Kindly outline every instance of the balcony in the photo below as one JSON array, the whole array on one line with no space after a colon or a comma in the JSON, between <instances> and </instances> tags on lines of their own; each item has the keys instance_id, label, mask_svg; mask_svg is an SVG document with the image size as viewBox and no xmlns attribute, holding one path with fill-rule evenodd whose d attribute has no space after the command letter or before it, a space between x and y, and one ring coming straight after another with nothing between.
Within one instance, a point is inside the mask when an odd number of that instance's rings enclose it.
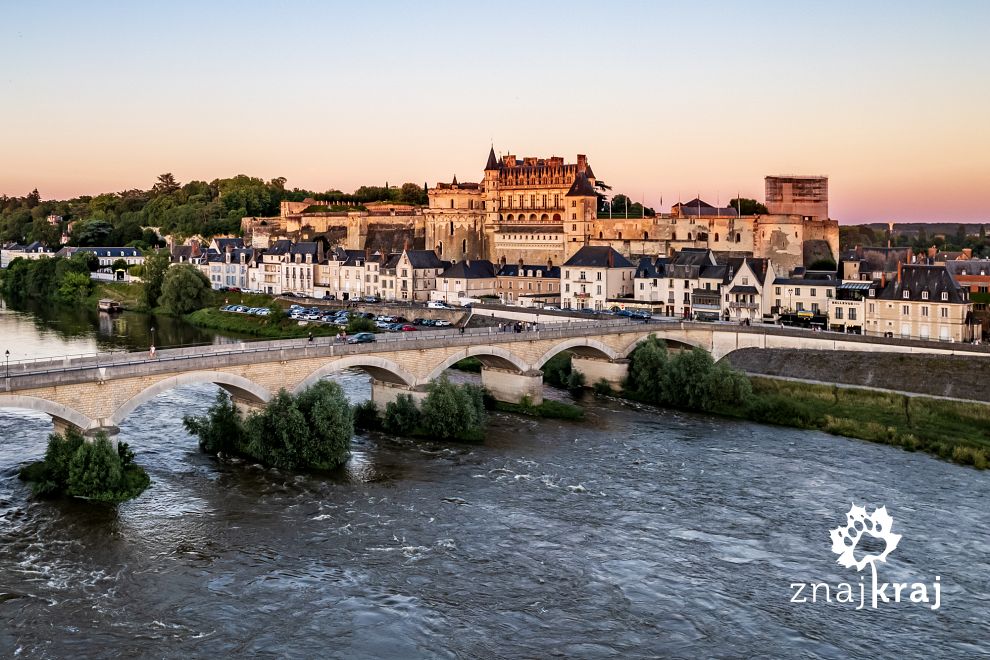
<instances>
[{"instance_id":1,"label":"balcony","mask_svg":"<svg viewBox=\"0 0 990 660\"><path fill-rule=\"evenodd\" d=\"M759 304L755 303L741 302L732 301L728 305L730 309L736 309L755 310L759 309Z\"/></svg>"}]
</instances>

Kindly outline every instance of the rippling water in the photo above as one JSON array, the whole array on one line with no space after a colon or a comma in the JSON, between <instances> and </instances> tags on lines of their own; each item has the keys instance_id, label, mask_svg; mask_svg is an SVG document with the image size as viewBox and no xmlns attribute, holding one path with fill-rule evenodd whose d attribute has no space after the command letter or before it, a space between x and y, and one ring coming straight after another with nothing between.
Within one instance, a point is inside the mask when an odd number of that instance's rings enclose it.
<instances>
[{"instance_id":1,"label":"rippling water","mask_svg":"<svg viewBox=\"0 0 990 660\"><path fill-rule=\"evenodd\" d=\"M579 424L496 415L484 445L428 444L358 435L348 466L330 477L297 476L244 464L222 464L198 453L195 440L181 429L181 414L205 410L216 388L192 385L163 394L134 412L122 426L122 439L132 444L154 483L140 498L115 508L33 500L15 474L18 464L41 457L51 422L36 413L0 411L0 655L28 657L163 656L361 657L686 657L973 657L985 652L990 611L990 503L985 474L897 449L823 435L589 399L589 421ZM844 522L850 502L887 507L903 540L881 571L882 579L914 582L942 577L942 607L934 612L919 604L891 604L873 612L835 603L791 604L790 582L859 582L855 572L836 565L827 530ZM340 380L354 400L369 396L366 376L346 373Z\"/></svg>"}]
</instances>

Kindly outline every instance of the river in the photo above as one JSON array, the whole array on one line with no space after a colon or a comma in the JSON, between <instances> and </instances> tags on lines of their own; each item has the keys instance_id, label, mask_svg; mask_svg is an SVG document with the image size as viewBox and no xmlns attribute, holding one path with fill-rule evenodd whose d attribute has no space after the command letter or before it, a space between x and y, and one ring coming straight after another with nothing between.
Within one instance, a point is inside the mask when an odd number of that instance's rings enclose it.
<instances>
[{"instance_id":1,"label":"river","mask_svg":"<svg viewBox=\"0 0 990 660\"><path fill-rule=\"evenodd\" d=\"M42 457L51 420L35 412L0 410L0 657L337 657L341 658L640 657L975 657L987 653L990 634L990 494L986 474L916 453L839 437L587 398L588 420L578 424L495 414L483 445L437 444L358 434L347 466L330 477L298 476L245 464L223 464L201 454L180 421L183 414L204 412L217 389L210 385L172 389L136 410L121 426L121 439L131 444L154 483L141 497L117 507L93 507L77 501L36 501L16 475L19 464ZM881 603L878 609L835 602L791 603L793 582L860 583L861 573L837 565L828 530L845 523L850 503L887 507L901 540L879 571L882 581L941 583L940 609L921 603ZM9 344L13 359L147 345L148 318L68 322L58 313L0 312L0 352ZM224 340L184 326L157 320L159 345ZM371 394L366 376L347 372L339 380L355 402Z\"/></svg>"}]
</instances>

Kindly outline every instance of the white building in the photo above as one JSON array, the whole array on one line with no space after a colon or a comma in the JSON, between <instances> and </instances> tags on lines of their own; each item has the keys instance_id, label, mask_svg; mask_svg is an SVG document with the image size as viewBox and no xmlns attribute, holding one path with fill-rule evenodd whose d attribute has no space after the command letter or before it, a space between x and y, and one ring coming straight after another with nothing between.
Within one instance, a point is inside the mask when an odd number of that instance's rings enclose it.
<instances>
[{"instance_id":1,"label":"white building","mask_svg":"<svg viewBox=\"0 0 990 660\"><path fill-rule=\"evenodd\" d=\"M617 251L608 246L584 246L561 266L561 300L563 308L604 310L610 307L609 301L613 299L632 297L636 267Z\"/></svg>"}]
</instances>

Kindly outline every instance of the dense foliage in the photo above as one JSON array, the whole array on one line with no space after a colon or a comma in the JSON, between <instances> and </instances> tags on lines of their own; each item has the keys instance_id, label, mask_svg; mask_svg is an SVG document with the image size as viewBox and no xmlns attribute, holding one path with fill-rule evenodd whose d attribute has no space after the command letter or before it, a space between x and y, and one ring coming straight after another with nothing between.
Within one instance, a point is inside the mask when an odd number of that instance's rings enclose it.
<instances>
[{"instance_id":1,"label":"dense foliage","mask_svg":"<svg viewBox=\"0 0 990 660\"><path fill-rule=\"evenodd\" d=\"M863 225L839 226L840 250L848 250L860 246L886 246L889 240L892 247L910 247L914 253L923 252L932 247L938 250L957 251L971 249L974 257L990 257L990 246L985 225L951 225L947 223L909 223L896 225L892 235L889 229Z\"/></svg>"},{"instance_id":2,"label":"dense foliage","mask_svg":"<svg viewBox=\"0 0 990 660\"><path fill-rule=\"evenodd\" d=\"M361 427L369 430L380 429L390 434L441 440L481 441L484 437L484 430L487 420L484 391L481 387L471 384L454 385L444 376L429 385L427 396L418 407L411 395L401 394L387 404L380 415L374 405L363 404L357 407Z\"/></svg>"},{"instance_id":3,"label":"dense foliage","mask_svg":"<svg viewBox=\"0 0 990 660\"><path fill-rule=\"evenodd\" d=\"M211 288L209 280L199 269L191 265L183 264L168 268L163 279L161 293L158 302L165 311L171 314L180 315L188 313L207 306L210 302L211 296Z\"/></svg>"},{"instance_id":4,"label":"dense foliage","mask_svg":"<svg viewBox=\"0 0 990 660\"><path fill-rule=\"evenodd\" d=\"M17 300L28 298L66 302L75 302L89 295L92 289L92 282L90 278L91 269L95 267L95 256L87 253L77 253L68 259L57 257L33 260L21 259L14 259L5 270L0 273L0 295L9 300Z\"/></svg>"},{"instance_id":5,"label":"dense foliage","mask_svg":"<svg viewBox=\"0 0 990 660\"><path fill-rule=\"evenodd\" d=\"M39 241L53 248L60 244L63 232L69 232L69 244L80 246L133 246L145 249L163 246L160 236L172 234L182 237L201 235L205 237L239 232L241 219L246 216L278 216L281 201L300 201L309 198L330 202L356 203L382 201L423 205L427 203L426 188L409 182L399 187L361 186L352 195L333 190L320 194L306 190L285 188L286 179L280 177L267 181L241 174L230 178L180 184L171 173L164 173L149 190L136 189L64 200L42 200L37 189L23 197L0 196L0 243Z\"/></svg>"},{"instance_id":6,"label":"dense foliage","mask_svg":"<svg viewBox=\"0 0 990 660\"><path fill-rule=\"evenodd\" d=\"M40 497L66 495L103 502L120 502L136 497L150 485L150 479L144 470L133 462L134 455L126 443L119 443L116 450L105 434L100 433L91 442L87 442L78 430L70 429L64 434L51 434L43 461L26 466L20 473L21 479L32 482L33 493Z\"/></svg>"},{"instance_id":7,"label":"dense foliage","mask_svg":"<svg viewBox=\"0 0 990 660\"><path fill-rule=\"evenodd\" d=\"M267 466L290 470L305 469L331 469L345 462L349 456L349 445L354 429L354 415L339 384L331 381L320 381L297 396L281 391L259 411L243 419L226 392L221 391L204 417L185 416L182 422L188 431L199 438L201 448L207 453L240 456L254 460Z\"/></svg>"},{"instance_id":8,"label":"dense foliage","mask_svg":"<svg viewBox=\"0 0 990 660\"><path fill-rule=\"evenodd\" d=\"M572 355L567 352L561 352L550 359L543 365L544 382L552 386L563 389L567 389L572 392L576 392L584 388L586 384L584 374L572 369Z\"/></svg>"},{"instance_id":9,"label":"dense foliage","mask_svg":"<svg viewBox=\"0 0 990 660\"><path fill-rule=\"evenodd\" d=\"M630 356L630 366L626 392L637 399L651 403L691 410L714 411L726 405L748 400L751 393L751 386L747 377L724 363L715 363L708 352L695 348L679 352L672 356L668 352L666 344L654 337L650 337L636 348Z\"/></svg>"}]
</instances>

